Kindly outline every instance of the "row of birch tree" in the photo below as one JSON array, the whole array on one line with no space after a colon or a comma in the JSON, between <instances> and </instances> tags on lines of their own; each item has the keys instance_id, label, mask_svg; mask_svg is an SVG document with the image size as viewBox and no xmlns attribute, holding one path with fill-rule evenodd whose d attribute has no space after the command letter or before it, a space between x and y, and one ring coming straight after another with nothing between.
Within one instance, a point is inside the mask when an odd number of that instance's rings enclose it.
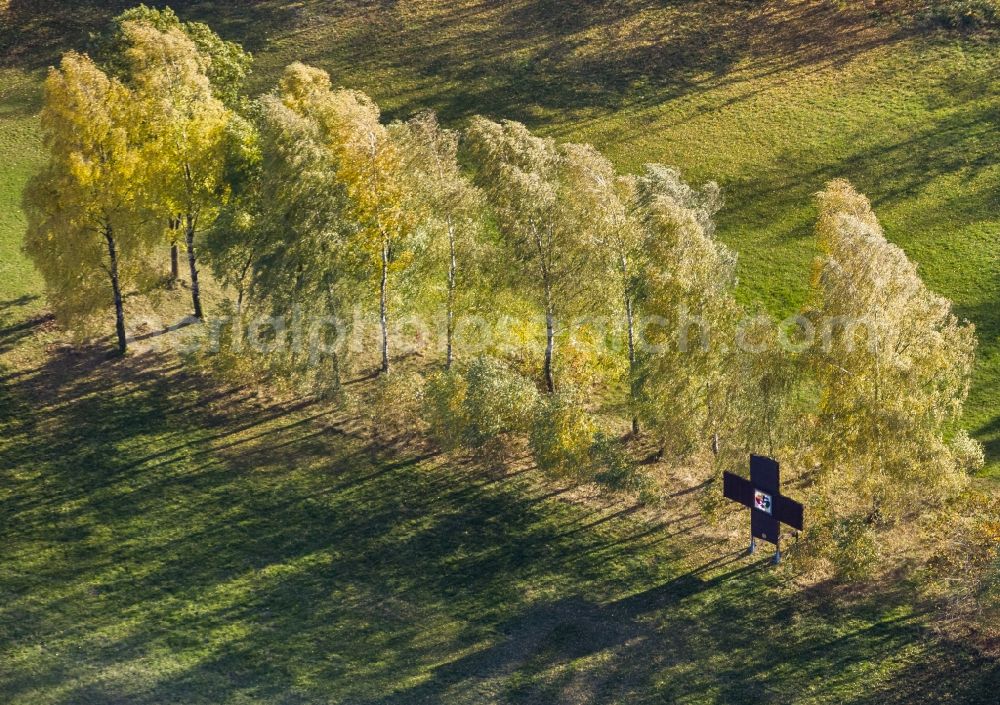
<instances>
[{"instance_id":1,"label":"row of birch tree","mask_svg":"<svg viewBox=\"0 0 1000 705\"><path fill-rule=\"evenodd\" d=\"M972 373L976 340L972 326L953 315L949 301L929 291L905 253L887 240L867 200L844 181L831 182L817 197L816 260L810 296L791 329L751 315L737 301L736 256L716 238L713 222L723 197L715 183L694 189L667 165L650 164L637 174L621 174L595 147L538 136L520 123L475 117L460 131L444 128L430 112L387 124L374 101L359 91L336 87L325 71L298 63L288 66L274 90L251 101L242 88L251 57L201 24L181 22L172 12L141 7L119 16L89 56L70 52L46 79L42 122L49 161L25 192L29 224L25 247L46 281L49 301L59 319L75 326L113 309L118 351L128 348L125 296L161 282L161 260L171 251L171 278L178 278L178 252L186 253L192 316L205 317L198 267L208 266L237 320L258 312L281 316L303 306L312 317L349 322L359 309L378 322L371 347L332 346L306 363L337 387L346 369L367 364L389 379L405 339L398 321L416 314L443 320L443 344L421 351L440 372L429 375L419 416L446 441L474 446L506 432L526 432L540 464L573 473L592 467L589 479L635 474L635 467L607 450L616 427L647 439L671 462L738 468L750 451L781 457L807 495L813 551L848 571L875 563L887 535L923 513L950 506L983 460L982 447L957 428ZM471 316L504 332L485 347L461 326Z\"/></svg>"}]
</instances>

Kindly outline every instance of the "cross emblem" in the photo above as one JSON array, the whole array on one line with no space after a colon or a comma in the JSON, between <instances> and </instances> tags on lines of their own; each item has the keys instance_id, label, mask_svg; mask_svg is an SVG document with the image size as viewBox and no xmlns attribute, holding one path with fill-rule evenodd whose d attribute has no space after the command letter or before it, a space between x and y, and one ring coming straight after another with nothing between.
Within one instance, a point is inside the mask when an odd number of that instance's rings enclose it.
<instances>
[{"instance_id":1,"label":"cross emblem","mask_svg":"<svg viewBox=\"0 0 1000 705\"><path fill-rule=\"evenodd\" d=\"M776 547L775 563L780 563L780 524L785 524L800 531L803 527L803 505L781 494L780 489L779 462L767 457L750 455L750 481L727 471L723 475L723 492L725 497L751 509L751 535L750 554L755 551L757 538L773 543Z\"/></svg>"}]
</instances>

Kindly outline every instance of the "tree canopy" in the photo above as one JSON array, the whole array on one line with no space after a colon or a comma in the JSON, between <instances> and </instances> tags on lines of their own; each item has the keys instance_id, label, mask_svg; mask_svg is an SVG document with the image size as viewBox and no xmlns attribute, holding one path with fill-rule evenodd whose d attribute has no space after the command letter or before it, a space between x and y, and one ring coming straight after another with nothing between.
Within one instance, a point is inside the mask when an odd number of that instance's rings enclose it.
<instances>
[{"instance_id":1,"label":"tree canopy","mask_svg":"<svg viewBox=\"0 0 1000 705\"><path fill-rule=\"evenodd\" d=\"M670 165L648 164L638 174L622 174L596 147L539 136L522 123L474 117L461 129L443 126L430 111L388 124L369 95L337 85L323 69L293 62L272 91L252 101L242 93L250 56L200 24L183 22L171 11L139 7L119 15L99 43L101 62L71 52L47 77L41 121L49 160L24 193L29 225L24 247L44 277L51 306L61 322L92 331L95 315L114 309L119 351L127 349L124 296L156 279L155 249L169 224L183 224L195 316L203 317L197 267L203 257L228 303L218 309L233 319L228 348L205 355L250 355L255 336L271 337L273 357L251 361L300 381L316 394L327 381L340 392L344 370L358 368L383 377L368 416L379 433L407 425L426 429L439 445L502 456L506 442L519 436L541 470L651 496L654 478L634 456L642 450L674 471L702 477L700 501L709 512L720 472L754 452L778 455L802 488L811 520L798 554L846 575L863 575L881 562L893 533L946 511L969 487L969 476L982 462L982 448L959 428L975 357L976 331L925 285L915 264L887 238L867 199L845 181L832 181L817 197L816 260L808 304L781 324L739 304L735 254L715 237L715 219L724 199L716 183L695 187ZM409 316L441 318L444 340L402 330ZM413 344L417 360L396 368L404 343ZM280 345L301 324L310 328L290 345ZM482 324L463 336L462 322Z\"/></svg>"},{"instance_id":2,"label":"tree canopy","mask_svg":"<svg viewBox=\"0 0 1000 705\"><path fill-rule=\"evenodd\" d=\"M150 215L145 206L150 186L146 178L144 150L152 127L129 88L107 75L86 56L72 53L65 55L59 67L51 69L45 83L44 107L40 118L49 159L40 174L33 178L25 191L24 204L29 219L24 248L44 277L49 300L58 318L80 323L114 303L119 352L126 352L126 337L122 291L149 272L147 258L152 242L145 224Z\"/></svg>"}]
</instances>

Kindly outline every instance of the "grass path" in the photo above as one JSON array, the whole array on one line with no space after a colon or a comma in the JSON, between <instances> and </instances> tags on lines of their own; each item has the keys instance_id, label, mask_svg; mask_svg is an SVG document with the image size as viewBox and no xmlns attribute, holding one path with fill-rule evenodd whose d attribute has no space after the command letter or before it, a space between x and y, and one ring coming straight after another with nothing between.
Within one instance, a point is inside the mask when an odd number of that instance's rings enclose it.
<instances>
[{"instance_id":1,"label":"grass path","mask_svg":"<svg viewBox=\"0 0 1000 705\"><path fill-rule=\"evenodd\" d=\"M704 527L682 491L662 515L646 516L626 504L590 499L544 481L532 468L491 474L457 458L374 447L353 418L309 402L263 403L238 389L217 387L186 372L171 357L149 352L110 363L94 352L37 354L8 354L0 385L0 695L9 705L207 704L626 703L837 703L988 702L1000 684L999 667L930 632L903 593L850 599L826 589L799 590L782 585L783 573L742 554L742 516L715 529ZM14 351L44 343L47 333L35 330Z\"/></svg>"}]
</instances>

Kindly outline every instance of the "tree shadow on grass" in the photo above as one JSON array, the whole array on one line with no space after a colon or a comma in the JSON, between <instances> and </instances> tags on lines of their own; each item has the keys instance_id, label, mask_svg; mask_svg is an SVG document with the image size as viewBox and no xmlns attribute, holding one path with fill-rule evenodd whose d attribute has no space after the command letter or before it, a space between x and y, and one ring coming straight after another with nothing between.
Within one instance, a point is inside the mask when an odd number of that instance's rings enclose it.
<instances>
[{"instance_id":1,"label":"tree shadow on grass","mask_svg":"<svg viewBox=\"0 0 1000 705\"><path fill-rule=\"evenodd\" d=\"M23 295L16 298L0 302L0 355L16 347L19 342L30 336L40 328L52 322L54 318L51 314L43 313L26 319L22 318L23 314L23 309L37 301L39 297L35 295Z\"/></svg>"},{"instance_id":2,"label":"tree shadow on grass","mask_svg":"<svg viewBox=\"0 0 1000 705\"><path fill-rule=\"evenodd\" d=\"M402 67L417 79L412 96L375 94L391 106L391 117L405 117L430 104L448 121L478 113L536 123L545 111L592 113L646 106L739 81L810 67L816 68L841 63L872 49L898 41L907 33L901 27L822 2L777 4L632 0L624 2L531 0L511 3L465 3L445 11L421 13L404 4L388 5L378 11L360 10L358 21L336 20L347 27L338 37L352 65ZM303 47L305 59L322 66L341 61L340 53L323 44ZM347 65L334 71L339 74L352 69Z\"/></svg>"},{"instance_id":3,"label":"tree shadow on grass","mask_svg":"<svg viewBox=\"0 0 1000 705\"><path fill-rule=\"evenodd\" d=\"M402 69L415 95L382 95L375 85L367 87L392 106L390 117L405 117L432 106L450 121L476 113L533 121L540 110L588 111L647 105L738 80L806 67L837 64L877 47L895 42L912 30L853 9L824 2L772 3L736 3L719 0L695 3L680 0L521 0L505 3L463 2L435 4L408 2L326 3L316 0L294 3L266 0L243 2L176 0L170 3L183 18L206 21L228 39L236 39L263 58L268 71L276 70L267 54L274 50L284 57L282 42L291 42L300 53L285 60L299 59L333 69L338 76L365 68L357 78L368 82L366 73ZM63 50L87 48L90 33L101 30L113 15L134 3L124 0L95 0L67 5L56 0L10 0L5 16L6 43L0 45L3 65L36 68L55 63ZM266 90L274 80L274 75L254 79L258 89ZM738 65L744 73L737 77L730 75Z\"/></svg>"},{"instance_id":4,"label":"tree shadow on grass","mask_svg":"<svg viewBox=\"0 0 1000 705\"><path fill-rule=\"evenodd\" d=\"M888 659L888 655L909 643L919 634L919 615L888 617L828 638L820 635L831 625L821 624L816 636L789 629L791 621L814 606L806 599L786 593L775 600L774 584L762 579L768 560L731 567L741 556L729 555L631 596L601 604L576 596L534 605L498 628L500 638L490 646L439 667L422 684L371 703L504 702L703 702L748 703L768 701L795 702L805 686L823 694L825 680L834 681L869 658ZM991 693L996 672L987 661L964 658L950 646L932 650L932 658L920 666L924 679L906 684L912 666L902 677L909 702L931 693L951 693L960 702L980 702ZM833 613L830 621L854 615ZM481 694L478 698L462 697L469 692ZM785 671L781 678L767 675Z\"/></svg>"},{"instance_id":5,"label":"tree shadow on grass","mask_svg":"<svg viewBox=\"0 0 1000 705\"><path fill-rule=\"evenodd\" d=\"M70 50L85 51L90 48L92 35L104 30L112 18L124 10L139 4L136 0L84 0L68 3L63 0L8 0L0 9L0 65L34 69L56 64L63 52ZM185 20L198 20L207 22L227 39L235 39L253 51L262 49L268 33L286 31L294 26L300 13L299 3L290 3L279 0L242 0L238 2L206 2L202 0L172 0L168 3L148 3L155 6L169 5Z\"/></svg>"},{"instance_id":6,"label":"tree shadow on grass","mask_svg":"<svg viewBox=\"0 0 1000 705\"><path fill-rule=\"evenodd\" d=\"M680 511L669 524L637 524L629 509L579 506L530 470L485 477L478 467L450 456L411 453L380 460L341 412L306 400L259 404L180 367L171 358L151 353L108 362L96 348L79 354L59 353L4 387L22 402L18 414L1 419L0 650L21 655L0 669L0 692L9 702L213 703L411 703L744 701L796 700L803 684L845 680L855 693L889 687L905 662L866 684L865 663L913 650L960 701L985 683L989 670L960 648L927 638L918 616L891 597L839 607L823 595L781 588L781 574L732 552L732 547L677 539L701 521Z\"/></svg>"}]
</instances>

